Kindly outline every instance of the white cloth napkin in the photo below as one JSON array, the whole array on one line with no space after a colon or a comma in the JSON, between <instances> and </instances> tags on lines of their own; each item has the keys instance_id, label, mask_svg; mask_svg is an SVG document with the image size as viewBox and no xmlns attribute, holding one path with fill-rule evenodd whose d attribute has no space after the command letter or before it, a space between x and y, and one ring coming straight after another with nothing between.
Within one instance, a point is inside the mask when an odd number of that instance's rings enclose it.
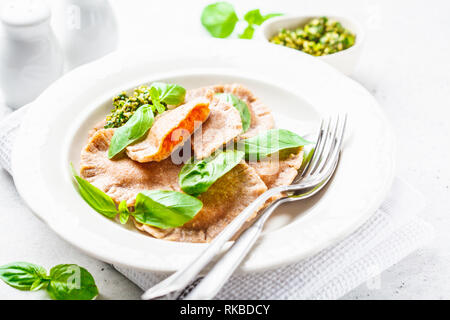
<instances>
[{"instance_id":1,"label":"white cloth napkin","mask_svg":"<svg viewBox=\"0 0 450 320\"><path fill-rule=\"evenodd\" d=\"M400 179L396 178L389 196L371 218L349 236L340 242L302 261L273 270L258 273L233 276L216 297L220 299L336 299L341 297L357 286L374 277L420 247L432 240L435 230L427 223L416 216L426 206L422 195ZM11 151L14 139L17 134L23 114L27 111L25 107L6 117L0 124L0 165L11 173ZM139 271L129 268L115 266L115 268L144 290L164 279L167 275Z\"/></svg>"}]
</instances>

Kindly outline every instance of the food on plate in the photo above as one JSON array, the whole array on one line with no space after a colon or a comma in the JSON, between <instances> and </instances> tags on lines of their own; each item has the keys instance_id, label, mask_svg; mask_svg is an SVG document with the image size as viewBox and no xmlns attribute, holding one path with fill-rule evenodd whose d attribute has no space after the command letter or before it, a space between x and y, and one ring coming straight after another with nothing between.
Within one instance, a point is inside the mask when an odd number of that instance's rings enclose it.
<instances>
[{"instance_id":1,"label":"food on plate","mask_svg":"<svg viewBox=\"0 0 450 320\"><path fill-rule=\"evenodd\" d=\"M197 98L184 104L173 110L167 111L156 121L148 133L147 137L143 140L126 148L127 155L132 159L139 162L161 161L170 156L173 150L187 140L194 131L208 118L210 111L209 106L210 102L203 98Z\"/></svg>"},{"instance_id":2,"label":"food on plate","mask_svg":"<svg viewBox=\"0 0 450 320\"><path fill-rule=\"evenodd\" d=\"M152 86L143 85L135 89L130 97L125 91L121 93L113 98L113 108L110 114L106 118L104 128L117 128L123 126L139 107L146 105L152 105L157 112L161 113L165 111L169 105L179 105L184 101L185 91L183 87L173 84L157 83L153 83Z\"/></svg>"},{"instance_id":3,"label":"food on plate","mask_svg":"<svg viewBox=\"0 0 450 320\"><path fill-rule=\"evenodd\" d=\"M114 134L114 129L100 129L92 136L87 145L81 152L81 158L80 175L89 182L95 185L106 193L117 203L125 200L129 206L133 206L135 202L137 194L142 190L166 190L181 191L178 182L178 175L183 165L173 164L170 158L159 162L154 161L145 163L141 163L133 160L126 156L113 160L108 159L108 151L111 140Z\"/></svg>"},{"instance_id":4,"label":"food on plate","mask_svg":"<svg viewBox=\"0 0 450 320\"><path fill-rule=\"evenodd\" d=\"M134 91L134 95L139 103L133 105L133 110L118 122L119 117L114 118L114 127L109 127L108 122L113 119L110 115L88 132L88 142L81 152L79 176L74 170L73 174L80 196L96 211L123 224L131 220L138 230L159 239L187 242L209 242L251 203L269 188L291 184L303 160L303 146L309 143L297 134L288 130L275 128L271 112L249 89L240 84L216 85L189 90L173 84L155 83L149 86L142 86ZM113 98L114 110L118 110L117 98ZM147 90L150 98L144 96Z\"/></svg>"},{"instance_id":5,"label":"food on plate","mask_svg":"<svg viewBox=\"0 0 450 320\"><path fill-rule=\"evenodd\" d=\"M181 227L172 229L162 229L151 226L137 224L138 228L157 238L169 240L191 242L209 242L221 231L243 210L260 195L266 191L267 187L253 169L249 167L246 163L242 162L237 165L229 172L214 183L207 191L197 197L203 202L203 209L190 221Z\"/></svg>"},{"instance_id":6,"label":"food on plate","mask_svg":"<svg viewBox=\"0 0 450 320\"><path fill-rule=\"evenodd\" d=\"M300 146L299 148L289 149L284 150L277 154L272 155L259 161L253 161L249 162L250 167L252 167L261 178L268 188L278 187L284 185L289 185L297 175L298 171L302 164L303 160L303 150Z\"/></svg>"},{"instance_id":7,"label":"food on plate","mask_svg":"<svg viewBox=\"0 0 450 320\"><path fill-rule=\"evenodd\" d=\"M276 44L283 45L290 48L296 49L315 56L321 56L335 53L347 49L354 45L356 37L351 31L344 28L340 22L324 17L314 18L305 25L294 30L281 29L278 34L271 38L269 42Z\"/></svg>"}]
</instances>

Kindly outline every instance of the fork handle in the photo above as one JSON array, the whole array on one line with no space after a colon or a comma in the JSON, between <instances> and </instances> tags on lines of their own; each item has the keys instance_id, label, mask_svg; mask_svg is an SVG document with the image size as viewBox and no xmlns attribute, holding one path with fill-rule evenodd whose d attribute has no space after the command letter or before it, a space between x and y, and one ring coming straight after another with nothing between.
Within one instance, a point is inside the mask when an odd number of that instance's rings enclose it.
<instances>
[{"instance_id":1,"label":"fork handle","mask_svg":"<svg viewBox=\"0 0 450 320\"><path fill-rule=\"evenodd\" d=\"M253 246L261 233L264 225L266 221L275 209L283 202L281 198L270 205L256 221L247 229L243 232L233 245L215 265L201 281L184 299L187 300L212 299L220 290L241 263Z\"/></svg>"},{"instance_id":2,"label":"fork handle","mask_svg":"<svg viewBox=\"0 0 450 320\"><path fill-rule=\"evenodd\" d=\"M277 194L286 191L287 187L278 187L268 190L261 195L253 202L224 229L208 246L205 250L188 265L185 268L181 269L145 292L141 298L145 300L152 299L163 296L175 291L183 290L188 284L192 282L195 278L221 250L225 243L233 237L240 229L244 224L268 199Z\"/></svg>"}]
</instances>

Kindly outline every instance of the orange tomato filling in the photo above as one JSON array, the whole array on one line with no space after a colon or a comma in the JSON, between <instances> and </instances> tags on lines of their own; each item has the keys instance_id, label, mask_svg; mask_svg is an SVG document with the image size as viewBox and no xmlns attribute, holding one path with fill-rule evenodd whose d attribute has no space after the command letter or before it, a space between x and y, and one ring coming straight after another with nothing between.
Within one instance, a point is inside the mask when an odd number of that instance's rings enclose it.
<instances>
[{"instance_id":1,"label":"orange tomato filling","mask_svg":"<svg viewBox=\"0 0 450 320\"><path fill-rule=\"evenodd\" d=\"M181 143L188 139L191 134L207 119L210 111L208 104L200 103L196 107L192 109L188 115L179 125L168 132L164 138L160 146L159 152L152 157L154 161L159 161L165 159L172 153L173 149Z\"/></svg>"}]
</instances>

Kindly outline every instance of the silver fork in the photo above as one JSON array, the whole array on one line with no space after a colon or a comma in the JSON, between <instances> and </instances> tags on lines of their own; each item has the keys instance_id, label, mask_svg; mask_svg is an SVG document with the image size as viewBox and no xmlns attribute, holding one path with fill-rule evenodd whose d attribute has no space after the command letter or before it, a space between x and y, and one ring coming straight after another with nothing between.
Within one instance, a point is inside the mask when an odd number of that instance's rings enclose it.
<instances>
[{"instance_id":1,"label":"silver fork","mask_svg":"<svg viewBox=\"0 0 450 320\"><path fill-rule=\"evenodd\" d=\"M215 296L250 250L262 231L264 224L275 209L282 203L304 199L312 196L324 187L335 171L339 158L347 120L347 115L335 119L322 120L315 146L307 162L301 169L291 185L278 187L270 189L261 195L253 202L221 232L193 262L143 293L142 299L153 299L171 294L182 292L212 260L220 252L222 248L240 229L243 225L267 200L276 195L283 193L283 197L272 203L248 229L242 233L232 246L199 283L188 293L183 295L185 299L210 299Z\"/></svg>"}]
</instances>

